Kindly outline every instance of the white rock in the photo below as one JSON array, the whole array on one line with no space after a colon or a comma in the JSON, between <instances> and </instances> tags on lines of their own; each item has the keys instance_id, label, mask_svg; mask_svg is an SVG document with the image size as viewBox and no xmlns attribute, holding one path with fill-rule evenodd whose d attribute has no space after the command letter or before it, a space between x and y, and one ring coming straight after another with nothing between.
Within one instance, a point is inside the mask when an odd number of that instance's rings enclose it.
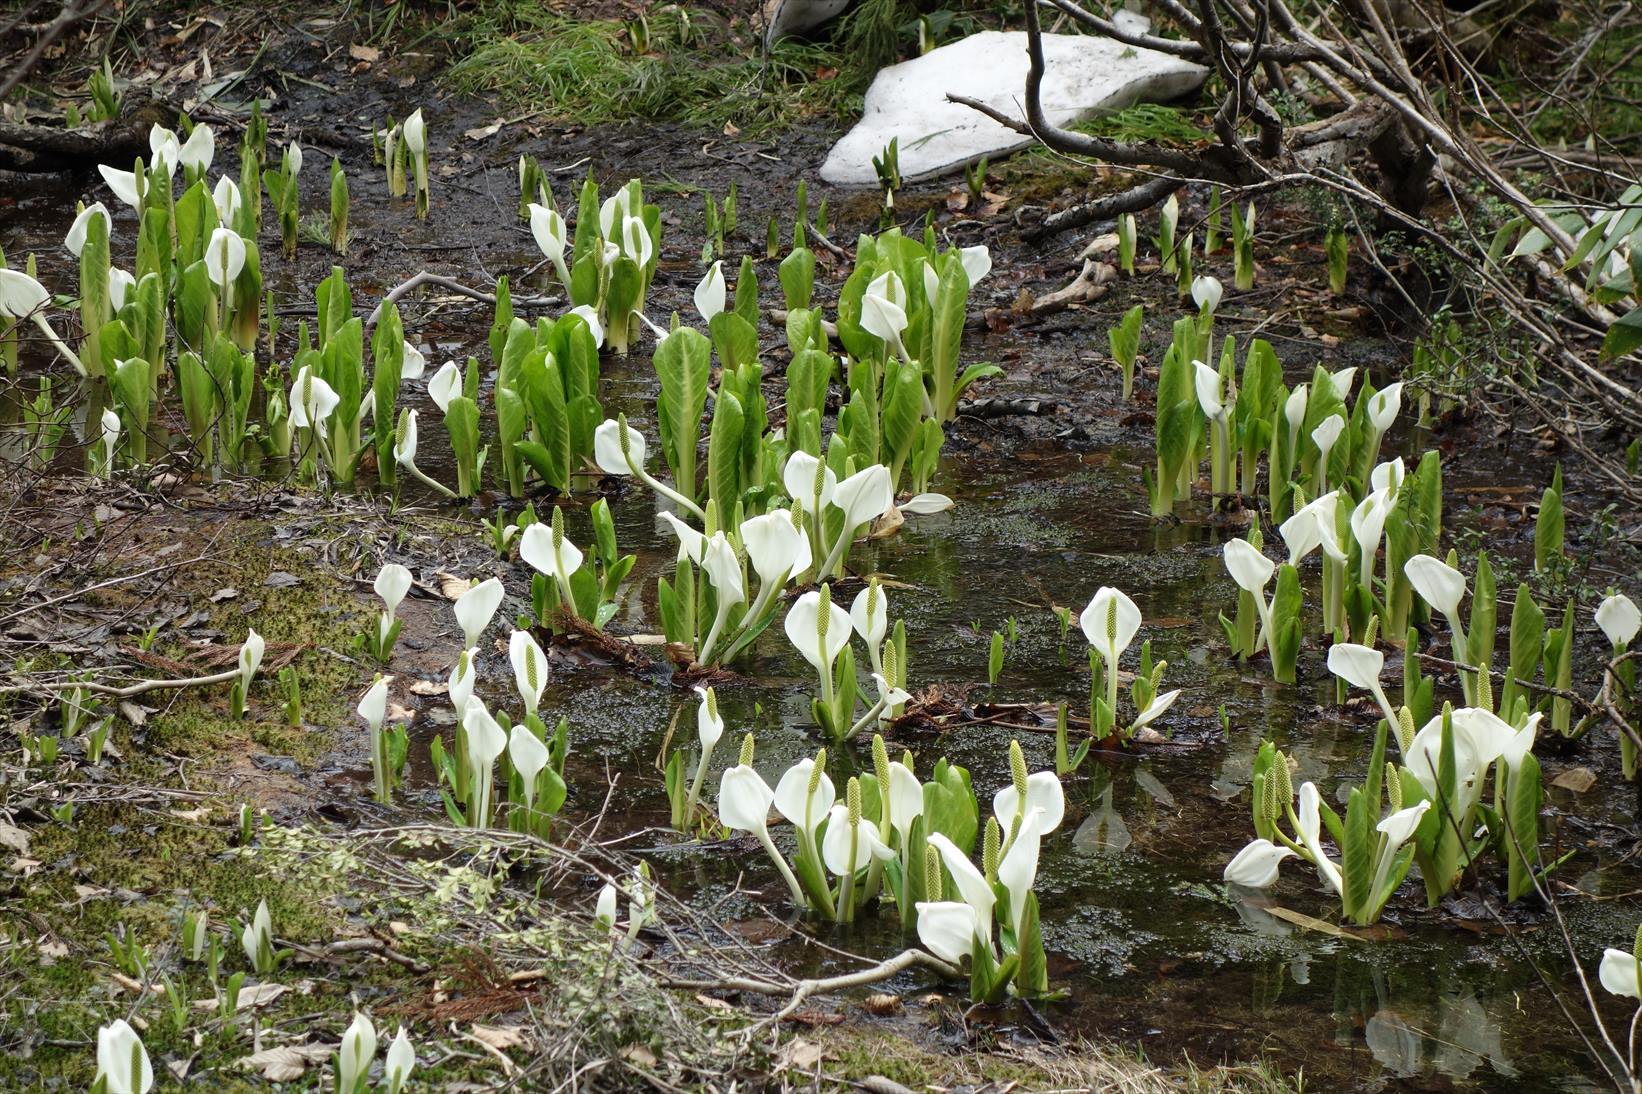
<instances>
[{"instance_id":1,"label":"white rock","mask_svg":"<svg viewBox=\"0 0 1642 1094\"><path fill-rule=\"evenodd\" d=\"M974 98L1017 118L1024 118L1024 92L1028 66L1025 32L983 32L879 72L866 94L862 120L832 148L820 172L825 182L848 185L876 185L872 160L896 137L901 176L908 181L939 176L980 160L1031 145L1033 140L945 98L949 92ZM1172 56L1093 35L1043 35L1047 68L1042 95L1043 109L1052 123L1064 126L1102 111L1117 110L1139 101L1171 99L1197 89L1207 77L1207 68Z\"/></svg>"},{"instance_id":2,"label":"white rock","mask_svg":"<svg viewBox=\"0 0 1642 1094\"><path fill-rule=\"evenodd\" d=\"M840 14L852 4L853 0L767 0L763 5L766 47L781 38L816 28Z\"/></svg>"}]
</instances>

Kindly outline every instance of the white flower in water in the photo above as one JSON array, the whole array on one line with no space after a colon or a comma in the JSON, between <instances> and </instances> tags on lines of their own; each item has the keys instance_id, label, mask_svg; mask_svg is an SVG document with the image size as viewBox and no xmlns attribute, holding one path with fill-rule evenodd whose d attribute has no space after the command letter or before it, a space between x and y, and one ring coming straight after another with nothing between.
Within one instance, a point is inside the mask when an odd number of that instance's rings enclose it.
<instances>
[{"instance_id":1,"label":"white flower in water","mask_svg":"<svg viewBox=\"0 0 1642 1094\"><path fill-rule=\"evenodd\" d=\"M1371 397L1367 410L1368 421L1375 432L1382 434L1389 429L1400 412L1403 383L1398 380L1377 392Z\"/></svg>"},{"instance_id":2,"label":"white flower in water","mask_svg":"<svg viewBox=\"0 0 1642 1094\"><path fill-rule=\"evenodd\" d=\"M464 374L454 361L446 361L436 372L427 385L429 396L441 412L446 412L451 401L464 394Z\"/></svg>"},{"instance_id":3,"label":"white flower in water","mask_svg":"<svg viewBox=\"0 0 1642 1094\"><path fill-rule=\"evenodd\" d=\"M605 332L600 322L597 311L590 305L580 305L571 309L567 314L577 316L587 325L594 340L595 346L600 347L604 345Z\"/></svg>"},{"instance_id":4,"label":"white flower in water","mask_svg":"<svg viewBox=\"0 0 1642 1094\"><path fill-rule=\"evenodd\" d=\"M235 232L230 229L219 227L212 232L204 254L205 267L209 277L219 290L224 290L238 278L245 265L247 254L244 240Z\"/></svg>"},{"instance_id":5,"label":"white flower in water","mask_svg":"<svg viewBox=\"0 0 1642 1094\"><path fill-rule=\"evenodd\" d=\"M1642 986L1639 982L1638 960L1635 954L1615 948L1606 948L1599 969L1599 978L1603 987L1612 994L1627 998L1642 999Z\"/></svg>"},{"instance_id":6,"label":"white flower in water","mask_svg":"<svg viewBox=\"0 0 1642 1094\"><path fill-rule=\"evenodd\" d=\"M213 191L213 201L218 217L219 225L230 228L242 204L242 197L238 185L231 177L224 175L218 181Z\"/></svg>"},{"instance_id":7,"label":"white flower in water","mask_svg":"<svg viewBox=\"0 0 1642 1094\"><path fill-rule=\"evenodd\" d=\"M407 147L414 156L420 157L426 152L426 126L420 107L403 122L402 132Z\"/></svg>"},{"instance_id":8,"label":"white flower in water","mask_svg":"<svg viewBox=\"0 0 1642 1094\"><path fill-rule=\"evenodd\" d=\"M108 293L111 309L115 314L122 310L135 283L134 275L111 265L108 276Z\"/></svg>"},{"instance_id":9,"label":"white flower in water","mask_svg":"<svg viewBox=\"0 0 1642 1094\"><path fill-rule=\"evenodd\" d=\"M922 944L939 958L956 965L972 955L976 939L981 927L976 909L966 902L960 901L917 902L917 931Z\"/></svg>"},{"instance_id":10,"label":"white flower in water","mask_svg":"<svg viewBox=\"0 0 1642 1094\"><path fill-rule=\"evenodd\" d=\"M988 248L985 243L961 248L959 252L960 261L971 287L989 275L992 265L992 259Z\"/></svg>"},{"instance_id":11,"label":"white flower in water","mask_svg":"<svg viewBox=\"0 0 1642 1094\"><path fill-rule=\"evenodd\" d=\"M453 603L453 611L464 634L464 647L475 647L480 636L491 621L505 596L505 589L497 578L492 577L472 587L460 595Z\"/></svg>"},{"instance_id":12,"label":"white flower in water","mask_svg":"<svg viewBox=\"0 0 1642 1094\"><path fill-rule=\"evenodd\" d=\"M563 261L568 241L568 230L564 218L555 210L537 203L527 205L532 236L545 257L556 263Z\"/></svg>"},{"instance_id":13,"label":"white flower in water","mask_svg":"<svg viewBox=\"0 0 1642 1094\"><path fill-rule=\"evenodd\" d=\"M105 164L98 164L98 171L113 193L121 202L134 209L139 206L139 184L134 172L120 170Z\"/></svg>"},{"instance_id":14,"label":"white flower in water","mask_svg":"<svg viewBox=\"0 0 1642 1094\"><path fill-rule=\"evenodd\" d=\"M532 636L526 631L515 630L510 634L509 651L510 662L514 671L516 687L523 701L527 715L535 714L547 682L547 664L545 655Z\"/></svg>"},{"instance_id":15,"label":"white flower in water","mask_svg":"<svg viewBox=\"0 0 1642 1094\"><path fill-rule=\"evenodd\" d=\"M314 374L307 365L297 371L289 397L290 417L291 425L296 428L317 428L328 419L340 403L340 398L327 382Z\"/></svg>"},{"instance_id":16,"label":"white flower in water","mask_svg":"<svg viewBox=\"0 0 1642 1094\"><path fill-rule=\"evenodd\" d=\"M1223 287L1220 281L1212 276L1202 275L1193 278L1190 289L1191 297L1201 312L1211 315L1216 311L1223 294Z\"/></svg>"},{"instance_id":17,"label":"white flower in water","mask_svg":"<svg viewBox=\"0 0 1642 1094\"><path fill-rule=\"evenodd\" d=\"M419 349L408 341L404 341L402 348L401 382L420 380L425 373L426 359Z\"/></svg>"},{"instance_id":18,"label":"white flower in water","mask_svg":"<svg viewBox=\"0 0 1642 1094\"><path fill-rule=\"evenodd\" d=\"M1457 615L1460 601L1466 593L1466 580L1458 570L1431 556L1421 554L1410 557L1404 566L1404 572L1415 590L1426 602L1452 621Z\"/></svg>"},{"instance_id":19,"label":"white flower in water","mask_svg":"<svg viewBox=\"0 0 1642 1094\"><path fill-rule=\"evenodd\" d=\"M801 450L791 453L785 465L782 478L784 490L797 506L814 516L831 503L838 485L837 475L817 457Z\"/></svg>"},{"instance_id":20,"label":"white flower in water","mask_svg":"<svg viewBox=\"0 0 1642 1094\"><path fill-rule=\"evenodd\" d=\"M704 321L710 323L713 318L725 310L727 293L721 261L715 261L694 290L694 304Z\"/></svg>"},{"instance_id":21,"label":"white flower in water","mask_svg":"<svg viewBox=\"0 0 1642 1094\"><path fill-rule=\"evenodd\" d=\"M111 235L112 229L111 217L106 207L100 202L94 202L78 214L65 237L64 246L74 257L81 257L89 224L92 219L101 217Z\"/></svg>"},{"instance_id":22,"label":"white flower in water","mask_svg":"<svg viewBox=\"0 0 1642 1094\"><path fill-rule=\"evenodd\" d=\"M1132 642L1137 633L1142 620L1141 613L1133 600L1120 590L1112 587L1101 587L1080 615L1080 625L1090 645L1098 651L1106 662L1109 672L1115 670L1119 658Z\"/></svg>"},{"instance_id":23,"label":"white flower in water","mask_svg":"<svg viewBox=\"0 0 1642 1094\"><path fill-rule=\"evenodd\" d=\"M1295 856L1295 852L1288 848L1278 846L1263 838L1253 841L1240 850L1224 869L1223 877L1226 882L1250 888L1264 889L1272 885L1278 877L1280 864L1285 858Z\"/></svg>"},{"instance_id":24,"label":"white flower in water","mask_svg":"<svg viewBox=\"0 0 1642 1094\"><path fill-rule=\"evenodd\" d=\"M784 624L785 633L798 651L823 678L830 676L834 662L851 638L852 622L848 613L841 607L829 600L826 607L828 614L823 634L821 624L821 598L819 592L811 591L800 596L788 611Z\"/></svg>"},{"instance_id":25,"label":"white flower in water","mask_svg":"<svg viewBox=\"0 0 1642 1094\"><path fill-rule=\"evenodd\" d=\"M356 706L357 712L373 732L381 729L386 717L390 676L378 676Z\"/></svg>"}]
</instances>

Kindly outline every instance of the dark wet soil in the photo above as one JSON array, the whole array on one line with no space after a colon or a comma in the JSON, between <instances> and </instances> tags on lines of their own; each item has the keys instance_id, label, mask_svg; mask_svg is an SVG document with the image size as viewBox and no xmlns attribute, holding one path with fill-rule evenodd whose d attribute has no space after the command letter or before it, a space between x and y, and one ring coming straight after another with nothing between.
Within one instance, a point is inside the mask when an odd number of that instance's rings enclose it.
<instances>
[{"instance_id":1,"label":"dark wet soil","mask_svg":"<svg viewBox=\"0 0 1642 1094\"><path fill-rule=\"evenodd\" d=\"M1153 1060L1269 1057L1323 1089L1577 1089L1599 1074L1560 1022L1533 964L1565 995L1573 985L1553 920L1532 905L1515 909L1508 938L1485 911L1495 878L1435 911L1408 884L1390 906L1386 931L1365 940L1309 931L1222 891L1220 867L1248 839L1247 768L1262 737L1274 736L1327 795L1361 777L1371 713L1334 707L1320 650L1306 650L1299 687L1273 686L1263 665L1229 662L1216 618L1235 598L1218 553L1224 534L1197 503L1167 525L1149 518L1139 472L1152 462L1148 377L1133 403L1122 403L1104 332L1134 301L1148 304L1147 349L1160 352L1179 308L1172 283L1155 275L1120 281L1103 300L1038 320L1016 307L1071 280L1087 231L1034 250L1021 241L1015 219L1031 220L1030 203L984 219L948 211L948 186L927 183L897 197L904 228L920 230L926 209L943 241L992 246L995 272L976 292L964 357L1004 366L977 397L1037 400L1042 413L959 418L935 485L958 504L854 555L854 568L903 582L891 596L911 635L911 681L975 701L1086 704L1087 668L1076 627L1063 646L1051 606L1079 607L1103 583L1134 594L1170 686L1188 689L1164 725L1170 740L1131 754L1096 754L1069 784L1069 817L1046 845L1040 889L1054 982L1069 994L1041 1014L1053 1029L1138 1043ZM351 178L354 244L344 260L309 242L289 264L268 247L264 266L289 345L332 263L345 266L360 310L421 269L485 288L506 273L516 294L554 291L517 209L516 156L539 157L564 207L587 172L607 188L638 176L663 210L664 258L649 300L652 317L689 311L704 235L700 193L738 188L741 228L729 242L728 267L752 253L768 303L776 283L763 232L773 214L789 239L796 182L807 178L811 211L826 200L836 245L877 227L876 195L825 187L815 174L833 132L804 126L765 141L641 125L582 130L533 118L477 140L463 135L497 118L496 104L440 98L435 73L413 61L351 76L345 50L294 35L274 39L253 81L279 93L269 118L272 138L304 141L303 209L325 209L324 156L337 155ZM573 647L557 650L545 707L573 724L569 812L656 859L669 885L757 935L780 884L750 843L687 844L668 832L657 750L685 697L661 670L634 675ZM1382 383L1406 363L1411 317L1392 308L1363 269L1343 302L1320 290L1321 249L1273 244L1252 292L1227 291L1218 329L1272 340L1292 379L1318 364L1367 366ZM1546 777L1583 765L1599 775L1593 791L1548 790L1546 822L1558 849L1576 853L1557 875L1564 914L1586 964L1635 931L1634 796L1616 791L1618 758L1606 740L1547 755ZM448 727L442 699L411 694L414 680L442 681L457 639L446 604L431 594L436 572L506 574L515 596L526 583L520 563L498 563L476 534L455 538L431 521L392 537L375 521L335 553L368 575L383 557L410 564L424 587L404 607L394 700L415 712L407 809L440 815L425 746ZM1430 436L1399 427L1387 451L1443 451L1449 525L1521 572L1532 548L1531 513L1554 457L1477 421L1455 417ZM741 675L718 686L733 731L758 733L760 768L772 773L815 748L804 664L773 634ZM0 204L0 241L9 257L35 250L46 284L72 285L70 261L58 244L75 200L110 199L91 176L14 189ZM984 800L1005 776L1007 740L1020 735L1034 769L1053 765L1053 742L1034 718L1020 728L997 724L900 731L890 743L913 750L923 771L941 754L970 767ZM378 815L361 795L368 763L363 734L341 726L338 750L283 771L286 809L350 823ZM369 152L368 127L421 105L428 118L434 161L432 213L419 223L406 202L388 200ZM641 556L613 632L655 631L654 578L673 557L644 494L629 491L615 497L621 547ZM406 332L432 363L472 353L487 361L488 308L428 296L404 302ZM605 406L648 420L656 386L644 342L629 361L605 361ZM1268 900L1325 919L1331 902L1305 870L1289 869ZM823 936L828 945L884 953L903 943L888 919ZM996 689L984 687L988 637L1013 617L1021 630ZM1634 578L1634 556L1607 547L1584 577L1594 586ZM1575 467L1569 469L1570 529L1604 505ZM832 970L840 960L817 948L770 942L794 969ZM829 308L849 263L819 247L818 298ZM1274 208L1260 222L1274 240L1306 229L1305 210ZM486 652L483 686L501 695L510 679L503 654ZM568 503L571 538L584 537L592 484ZM115 208L115 262L130 261L131 214ZM784 351L779 330L763 326L767 374L779 376ZM423 467L440 474L444 438L428 431ZM865 757L834 749L835 778L855 770ZM176 505L194 523L213 519L197 499ZM1230 285L1229 259L1204 264ZM277 528L276 497L263 514Z\"/></svg>"}]
</instances>

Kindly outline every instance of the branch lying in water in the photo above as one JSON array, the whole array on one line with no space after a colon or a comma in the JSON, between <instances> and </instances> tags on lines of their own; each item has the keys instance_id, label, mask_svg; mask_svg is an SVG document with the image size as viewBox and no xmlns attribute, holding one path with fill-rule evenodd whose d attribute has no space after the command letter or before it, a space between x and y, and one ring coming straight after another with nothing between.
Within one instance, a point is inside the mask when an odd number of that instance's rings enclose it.
<instances>
[{"instance_id":1,"label":"branch lying in water","mask_svg":"<svg viewBox=\"0 0 1642 1094\"><path fill-rule=\"evenodd\" d=\"M734 977L718 980L663 980L664 987L701 991L735 991L774 996L791 993L788 1001L779 1011L744 1031L748 1035L790 1017L810 996L865 986L886 980L914 967L927 968L946 978L963 978L959 969L923 950L909 949L878 964L854 973L819 979L802 980L793 985L752 978Z\"/></svg>"}]
</instances>

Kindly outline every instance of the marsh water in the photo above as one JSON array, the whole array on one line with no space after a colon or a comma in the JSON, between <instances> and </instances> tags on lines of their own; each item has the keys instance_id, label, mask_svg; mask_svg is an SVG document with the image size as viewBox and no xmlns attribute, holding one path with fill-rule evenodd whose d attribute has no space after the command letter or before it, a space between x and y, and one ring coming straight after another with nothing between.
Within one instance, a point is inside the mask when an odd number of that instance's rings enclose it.
<instances>
[{"instance_id":1,"label":"marsh water","mask_svg":"<svg viewBox=\"0 0 1642 1094\"><path fill-rule=\"evenodd\" d=\"M1161 525L1148 515L1139 472L1152 460L1147 438L1110 405L1077 423L1085 442L1070 447L1053 436L990 438L981 422L950 444L934 486L957 502L948 513L909 519L894 535L855 548L851 571L887 580L892 614L907 621L911 691L935 686L969 712L945 726L890 731L891 751L911 750L922 774L942 755L969 768L983 803L1007 778L1007 742L1018 737L1034 770L1054 766L1054 738L1039 713L1060 701L1087 710L1087 648L1076 626L1063 636L1053 605L1079 610L1099 585L1117 585L1138 601L1155 657L1168 660L1164 687L1186 690L1158 727L1167 739L1123 752L1095 752L1067 782L1068 816L1045 842L1038 884L1053 986L1065 996L1030 1013L1005 1008L975 1017L1019 1038L1098 1036L1137 1046L1154 1060L1234 1061L1266 1056L1285 1070L1304 1068L1311 1089L1433 1088L1588 1089L1602 1078L1539 977L1583 1013L1555 920L1532 901L1495 916L1493 879L1431 911L1416 880L1406 882L1375 931L1332 931L1339 907L1309 868L1291 861L1269 894L1227 891L1222 866L1252 835L1246 786L1260 740L1274 738L1333 802L1364 774L1374 714L1338 704L1318 648L1303 651L1299 686L1273 685L1265 662L1230 661L1218 617L1236 602L1219 550L1229 531L1203 519L1200 501ZM796 974L856 968L840 956L758 927L771 916L790 920L775 873L751 839L698 844L671 833L657 757L672 725L686 743L695 696L670 684L666 668L636 674L569 645L556 648L544 709L571 722L570 817L604 814L598 834L652 861L670 890L740 925ZM1640 873L1611 834L1634 824L1630 800L1599 785L1586 793L1547 788L1548 859L1576 852L1555 874L1562 911L1585 965L1634 934ZM758 767L768 780L822 744L808 712L813 676L774 626L717 690L731 734L713 759L712 788L744 731L758 735ZM587 502L610 489L622 550L640 557L610 629L619 635L657 632L655 577L671 570L676 544L660 530L649 492L591 478L565 504L569 537L587 542ZM399 673L441 681L459 639L444 603L412 600ZM59 283L68 272L55 243L72 213L42 197L0 221L8 256L35 247ZM406 808L440 816L426 746L450 725L442 699L395 695L415 707ZM486 361L484 309L460 309L433 322L406 323L431 365L472 352ZM651 432L655 386L644 343L629 361L605 360L604 404ZM369 771L364 735L356 731L311 779L315 805L357 794ZM843 930L809 925L831 948L885 957L907 944L888 913ZM1445 475L1450 495L1473 483L1539 482L1542 470L1461 461ZM325 264L310 258L303 271L280 269L267 283L297 313L312 306L312 282ZM405 396L425 408L421 466L450 481L445 440L418 384ZM965 339L965 360L1008 360L1044 346L1009 333ZM372 270L370 246L348 267L362 314L401 276ZM535 265L528 240L511 229L484 256L492 271ZM657 283L664 306L684 308L696 266L683 262ZM1111 319L1103 313L1053 351L1070 369ZM485 654L481 687L501 700L511 688L505 655ZM1589 748L1545 756L1548 780L1566 767L1612 765ZM998 684L986 685L990 634L1014 629ZM828 752L838 784L867 761L865 745ZM492 202L475 202L437 230L458 236L485 216ZM491 565L507 574L514 609L526 572L519 562ZM1413 457L1431 440L1400 428L1392 440ZM1520 526L1499 537L1507 555L1530 542ZM893 985L906 991L954 990L910 976ZM364 240L379 232L368 204L355 215ZM994 393L1030 394L1031 380L1004 379ZM424 587L432 584L433 560L408 560ZM1327 922L1305 927L1284 911Z\"/></svg>"}]
</instances>

